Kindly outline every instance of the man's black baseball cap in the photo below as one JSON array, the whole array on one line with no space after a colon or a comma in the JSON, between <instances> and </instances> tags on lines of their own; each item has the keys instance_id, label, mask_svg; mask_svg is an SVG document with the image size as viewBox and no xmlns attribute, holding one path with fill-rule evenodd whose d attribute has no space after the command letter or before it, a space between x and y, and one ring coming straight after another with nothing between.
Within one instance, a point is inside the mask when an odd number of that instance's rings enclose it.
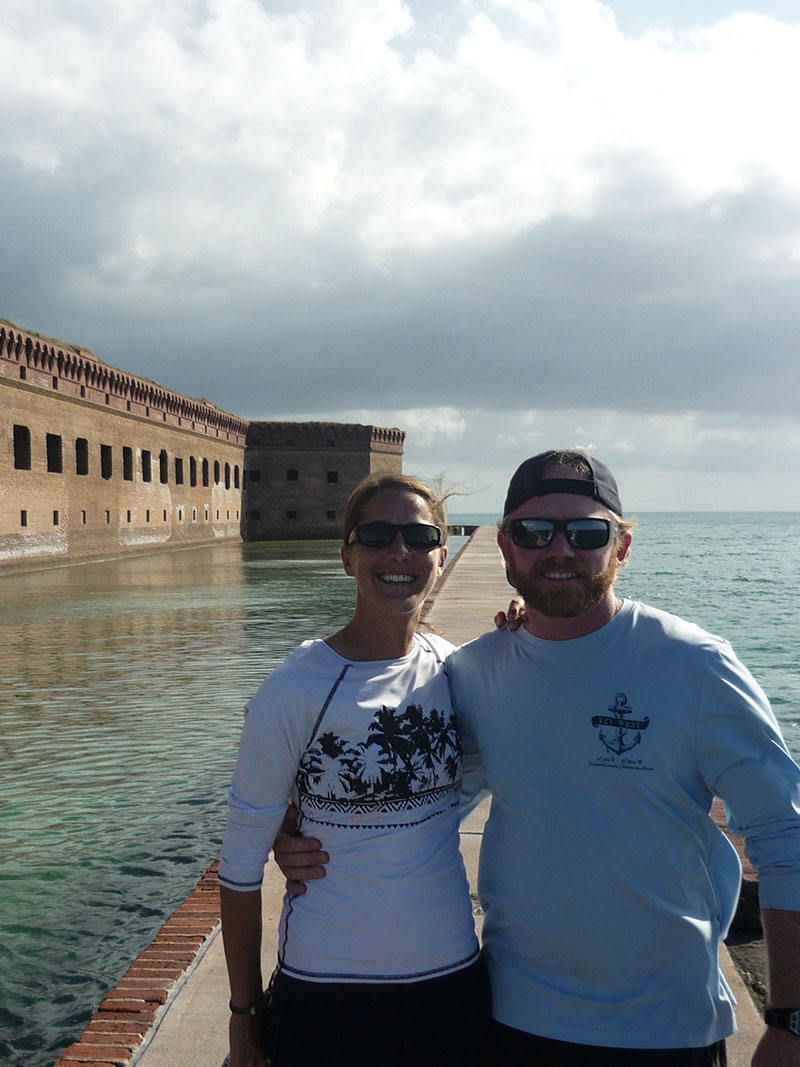
<instances>
[{"instance_id":1,"label":"man's black baseball cap","mask_svg":"<svg viewBox=\"0 0 800 1067\"><path fill-rule=\"evenodd\" d=\"M520 465L510 481L504 507L504 517L530 498L555 493L568 493L587 496L601 503L621 519L623 515L616 482L609 469L603 463L589 455L579 453L591 473L591 477L569 478L542 478L542 470L561 453L551 450L529 458Z\"/></svg>"}]
</instances>

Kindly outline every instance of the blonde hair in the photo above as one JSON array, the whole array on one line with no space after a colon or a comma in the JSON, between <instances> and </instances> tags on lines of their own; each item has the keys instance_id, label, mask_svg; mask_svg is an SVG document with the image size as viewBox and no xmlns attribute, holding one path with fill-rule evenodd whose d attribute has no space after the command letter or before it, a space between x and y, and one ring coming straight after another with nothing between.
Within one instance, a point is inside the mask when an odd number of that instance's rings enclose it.
<instances>
[{"instance_id":1,"label":"blonde hair","mask_svg":"<svg viewBox=\"0 0 800 1067\"><path fill-rule=\"evenodd\" d=\"M370 474L357 485L349 497L345 510L342 527L343 544L347 544L354 529L358 526L368 501L383 490L396 490L411 493L420 497L428 507L433 524L441 528L443 533L442 544L446 543L448 532L446 506L446 496L440 494L420 479L400 473L383 472Z\"/></svg>"}]
</instances>

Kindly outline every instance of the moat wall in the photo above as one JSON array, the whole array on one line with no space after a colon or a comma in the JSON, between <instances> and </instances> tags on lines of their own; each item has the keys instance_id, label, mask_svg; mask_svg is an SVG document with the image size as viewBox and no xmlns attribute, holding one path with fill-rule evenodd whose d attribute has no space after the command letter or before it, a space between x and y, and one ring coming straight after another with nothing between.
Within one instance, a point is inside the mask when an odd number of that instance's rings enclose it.
<instances>
[{"instance_id":1,"label":"moat wall","mask_svg":"<svg viewBox=\"0 0 800 1067\"><path fill-rule=\"evenodd\" d=\"M41 338L0 320L0 568L62 563L128 552L230 539L262 540L337 537L347 496L360 478L375 470L402 470L403 431L336 423L247 422L206 402L182 396L149 381L107 366L86 350Z\"/></svg>"}]
</instances>

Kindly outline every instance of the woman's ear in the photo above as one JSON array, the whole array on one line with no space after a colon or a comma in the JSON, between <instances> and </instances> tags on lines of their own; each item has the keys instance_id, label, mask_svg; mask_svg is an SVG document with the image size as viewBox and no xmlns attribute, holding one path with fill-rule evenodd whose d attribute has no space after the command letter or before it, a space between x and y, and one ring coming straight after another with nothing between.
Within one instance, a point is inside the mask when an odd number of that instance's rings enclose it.
<instances>
[{"instance_id":1,"label":"woman's ear","mask_svg":"<svg viewBox=\"0 0 800 1067\"><path fill-rule=\"evenodd\" d=\"M350 561L351 545L342 545L340 551L342 561L345 572L348 576L354 576L354 572Z\"/></svg>"}]
</instances>

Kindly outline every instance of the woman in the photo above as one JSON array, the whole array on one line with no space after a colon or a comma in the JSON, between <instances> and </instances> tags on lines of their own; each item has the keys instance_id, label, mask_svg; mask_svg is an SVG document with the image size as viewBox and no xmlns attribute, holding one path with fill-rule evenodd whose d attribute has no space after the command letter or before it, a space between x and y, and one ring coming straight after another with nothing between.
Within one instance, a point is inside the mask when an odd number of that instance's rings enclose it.
<instances>
[{"instance_id":1,"label":"woman","mask_svg":"<svg viewBox=\"0 0 800 1067\"><path fill-rule=\"evenodd\" d=\"M231 988L230 1067L264 1067L259 1046L263 1013L260 961L262 869L291 795L302 820L331 856L326 876L303 896L285 900L281 922L278 970L270 993L270 1047L273 1067L317 1067L322 1060L329 1067L454 1064L476 1067L484 1062L489 1014L488 986L479 959L466 878L458 846L458 805L462 749L441 663L452 647L440 638L418 633L421 611L444 566L447 552L445 504L423 483L401 474L368 476L351 495L343 525L342 563L357 587L354 615L342 629L323 640L307 641L267 678L249 705L230 797L229 820L220 861L223 933Z\"/></svg>"}]
</instances>

